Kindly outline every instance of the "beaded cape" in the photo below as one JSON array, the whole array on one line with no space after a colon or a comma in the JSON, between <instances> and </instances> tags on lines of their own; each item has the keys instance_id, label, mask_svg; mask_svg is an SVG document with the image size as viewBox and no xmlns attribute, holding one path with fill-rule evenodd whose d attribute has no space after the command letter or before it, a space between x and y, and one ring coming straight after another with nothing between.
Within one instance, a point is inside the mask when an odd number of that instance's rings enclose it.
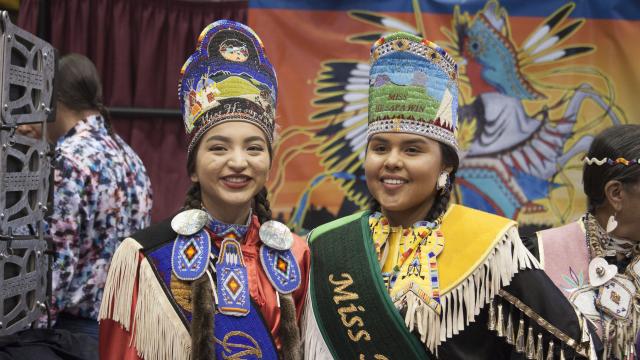
<instances>
[{"instance_id":1,"label":"beaded cape","mask_svg":"<svg viewBox=\"0 0 640 360\"><path fill-rule=\"evenodd\" d=\"M529 358L556 359L573 354L586 357L592 356L587 328L567 301L557 301L563 297L539 268L539 264L520 239L514 221L453 204L444 216L441 228L445 241L444 248L438 258L440 315L432 307L426 294L411 286L399 296L392 296L386 289L376 295L392 305L404 324L403 333L392 335L399 337L416 337L430 356L446 359L486 359L502 354L520 354ZM340 334L338 330L327 331L326 325L331 323L331 314L321 313L321 302L328 297L317 292L325 278L322 271L335 275L328 280L341 286L335 287L334 296L355 293L350 298L356 307L362 302L364 308L371 308L373 303L367 301L365 288L361 294L355 285L356 274L343 271L342 264L346 261L340 253L335 253L336 262L320 250L324 241L324 247L335 247L332 242L362 241L371 243L369 253L348 256L351 262L359 262L364 256L369 264L355 267L368 274L369 267L373 269L370 276L383 278L369 224L369 213L359 213L316 228L309 236L313 259L311 283L303 324L305 359L341 358L340 346L332 343L332 336L348 339L348 333ZM360 221L364 224L359 238L333 238L332 234L354 221ZM372 342L351 342L349 347L364 350L373 347L372 353L385 355L384 342ZM375 316L390 327L392 322L380 311ZM353 286L346 288L347 273L353 276ZM366 311L354 312L367 323ZM421 358L425 355L412 355L407 351L406 359ZM351 323L347 317L346 326ZM354 333L359 329L352 327Z\"/></svg>"}]
</instances>

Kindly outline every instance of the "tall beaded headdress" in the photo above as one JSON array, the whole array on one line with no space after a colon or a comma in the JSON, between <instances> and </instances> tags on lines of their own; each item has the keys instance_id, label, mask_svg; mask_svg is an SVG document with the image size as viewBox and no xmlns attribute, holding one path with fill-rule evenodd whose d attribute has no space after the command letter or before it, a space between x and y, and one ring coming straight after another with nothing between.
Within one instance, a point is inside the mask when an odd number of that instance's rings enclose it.
<instances>
[{"instance_id":1,"label":"tall beaded headdress","mask_svg":"<svg viewBox=\"0 0 640 360\"><path fill-rule=\"evenodd\" d=\"M408 33L398 32L383 37L375 42L371 50L371 62L369 96L369 116L368 139L377 133L388 132L412 133L425 136L448 145L458 152L456 137L458 97L457 64L443 49L434 43Z\"/></svg>"},{"instance_id":2,"label":"tall beaded headdress","mask_svg":"<svg viewBox=\"0 0 640 360\"><path fill-rule=\"evenodd\" d=\"M254 31L247 26L237 22L226 20L219 20L206 27L199 36L196 50L185 63L181 69L178 92L186 131L189 138L189 150L190 155L202 136L213 126L229 121L245 121L258 126L265 134L270 144L273 142L275 123L275 111L277 100L277 81L275 71L266 56L262 42Z\"/></svg>"}]
</instances>

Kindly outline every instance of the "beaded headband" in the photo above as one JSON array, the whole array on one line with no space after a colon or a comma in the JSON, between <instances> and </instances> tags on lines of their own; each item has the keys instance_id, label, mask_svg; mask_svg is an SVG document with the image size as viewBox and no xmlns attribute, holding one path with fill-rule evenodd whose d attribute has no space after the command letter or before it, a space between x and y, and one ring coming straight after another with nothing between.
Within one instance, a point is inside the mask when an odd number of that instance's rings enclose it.
<instances>
[{"instance_id":1,"label":"beaded headband","mask_svg":"<svg viewBox=\"0 0 640 360\"><path fill-rule=\"evenodd\" d=\"M629 160L620 157L615 159L605 158L601 159L585 157L583 160L584 164L601 166L605 164L610 165L622 164L626 166L631 165L635 165L640 163L640 159L635 159Z\"/></svg>"}]
</instances>

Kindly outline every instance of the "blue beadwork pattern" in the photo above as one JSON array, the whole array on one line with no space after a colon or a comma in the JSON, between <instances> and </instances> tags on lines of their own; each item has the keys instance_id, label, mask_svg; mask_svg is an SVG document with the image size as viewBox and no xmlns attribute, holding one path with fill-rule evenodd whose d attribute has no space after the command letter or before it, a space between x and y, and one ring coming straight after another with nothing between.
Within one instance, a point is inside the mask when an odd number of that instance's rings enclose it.
<instances>
[{"instance_id":1,"label":"blue beadwork pattern","mask_svg":"<svg viewBox=\"0 0 640 360\"><path fill-rule=\"evenodd\" d=\"M217 359L245 359L249 360L260 359L278 359L278 354L270 333L266 327L258 309L250 305L250 309L247 316L240 317L236 316L231 316L219 313L215 314L215 321L216 351Z\"/></svg>"},{"instance_id":2,"label":"blue beadwork pattern","mask_svg":"<svg viewBox=\"0 0 640 360\"><path fill-rule=\"evenodd\" d=\"M225 315L220 313L215 313L215 320L216 352L218 359L231 359L240 356L244 359L277 359L278 355L269 331L260 315L259 309L250 304L250 310L247 316L241 317ZM174 243L167 244L145 254L156 270L156 273L167 289L171 289L171 271L170 257ZM192 313L179 304L170 296L170 301L175 304L189 324L192 320ZM214 246L211 250L216 258L219 250Z\"/></svg>"},{"instance_id":3,"label":"blue beadwork pattern","mask_svg":"<svg viewBox=\"0 0 640 360\"><path fill-rule=\"evenodd\" d=\"M248 231L250 222L252 217L250 213L248 223L244 225L234 224L227 224L213 218L209 215L209 221L208 226L212 232L216 236L224 239L230 235L228 234L232 234L238 239L243 239Z\"/></svg>"},{"instance_id":4,"label":"blue beadwork pattern","mask_svg":"<svg viewBox=\"0 0 640 360\"><path fill-rule=\"evenodd\" d=\"M244 262L240 244L234 239L227 238L222 242L220 255L216 264L217 293L218 297L218 308L220 312L227 315L240 316L245 316L249 313L250 309L249 289L248 274Z\"/></svg>"},{"instance_id":5,"label":"blue beadwork pattern","mask_svg":"<svg viewBox=\"0 0 640 360\"><path fill-rule=\"evenodd\" d=\"M178 235L174 243L171 257L172 269L177 278L183 280L193 280L197 279L204 274L209 262L209 258L211 251L211 241L208 233L204 228L198 232L189 236Z\"/></svg>"},{"instance_id":6,"label":"blue beadwork pattern","mask_svg":"<svg viewBox=\"0 0 640 360\"><path fill-rule=\"evenodd\" d=\"M291 250L285 250L281 251L262 245L260 249L260 257L263 268L269 279L278 292L285 294L291 293L299 287L301 280L300 270L295 258Z\"/></svg>"},{"instance_id":7,"label":"blue beadwork pattern","mask_svg":"<svg viewBox=\"0 0 640 360\"><path fill-rule=\"evenodd\" d=\"M173 248L173 241L166 244L149 252L145 252L145 256L149 259L151 264L155 268L158 280L164 282L166 289L169 289L169 293L171 293L171 285L172 273L171 256ZM171 294L169 298L173 304L179 305L177 307L189 323L192 318L192 313L177 303Z\"/></svg>"}]
</instances>

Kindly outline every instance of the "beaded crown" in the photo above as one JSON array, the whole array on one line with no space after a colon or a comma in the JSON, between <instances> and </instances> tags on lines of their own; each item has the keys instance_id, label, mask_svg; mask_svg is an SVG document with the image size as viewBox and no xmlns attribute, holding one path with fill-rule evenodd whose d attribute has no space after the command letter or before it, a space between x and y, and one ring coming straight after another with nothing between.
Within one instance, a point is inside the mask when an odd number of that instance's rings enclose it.
<instances>
[{"instance_id":1,"label":"beaded crown","mask_svg":"<svg viewBox=\"0 0 640 360\"><path fill-rule=\"evenodd\" d=\"M450 146L458 152L456 137L458 100L457 65L444 49L432 42L408 33L399 32L382 37L372 45L369 96L369 117L368 138L377 133L390 132L412 133L428 137Z\"/></svg>"},{"instance_id":2,"label":"beaded crown","mask_svg":"<svg viewBox=\"0 0 640 360\"><path fill-rule=\"evenodd\" d=\"M275 110L277 102L277 81L274 69L266 56L262 42L255 32L246 25L228 20L219 20L207 26L199 36L195 52L190 56L181 69L178 90L185 128L189 139L189 154L207 130L215 125L231 121L246 121L259 127L265 134L269 142L273 142L275 123Z\"/></svg>"}]
</instances>

